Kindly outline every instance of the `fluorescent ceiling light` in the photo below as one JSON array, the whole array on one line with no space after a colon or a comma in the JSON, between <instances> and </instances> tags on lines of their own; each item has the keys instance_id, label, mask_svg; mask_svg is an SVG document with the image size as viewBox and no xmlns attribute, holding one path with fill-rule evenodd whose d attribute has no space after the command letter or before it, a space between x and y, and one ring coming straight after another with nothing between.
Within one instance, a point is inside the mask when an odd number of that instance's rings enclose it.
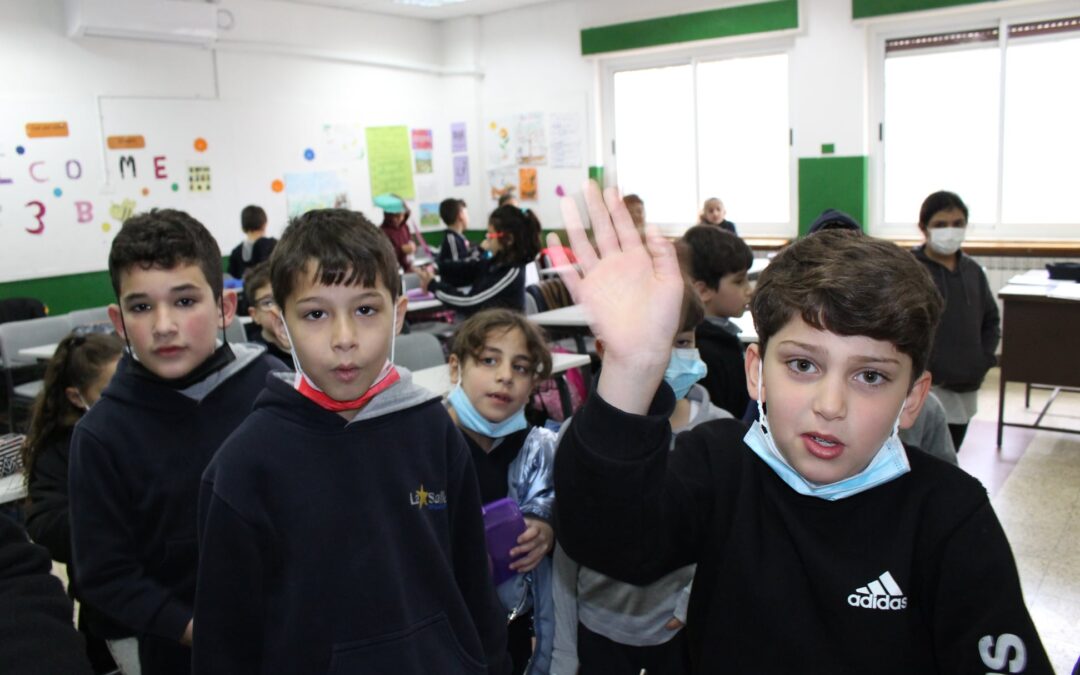
<instances>
[{"instance_id":1,"label":"fluorescent ceiling light","mask_svg":"<svg viewBox=\"0 0 1080 675\"><path fill-rule=\"evenodd\" d=\"M455 4L466 1L464 0L394 0L395 4L409 5L413 6L437 8L446 5Z\"/></svg>"}]
</instances>

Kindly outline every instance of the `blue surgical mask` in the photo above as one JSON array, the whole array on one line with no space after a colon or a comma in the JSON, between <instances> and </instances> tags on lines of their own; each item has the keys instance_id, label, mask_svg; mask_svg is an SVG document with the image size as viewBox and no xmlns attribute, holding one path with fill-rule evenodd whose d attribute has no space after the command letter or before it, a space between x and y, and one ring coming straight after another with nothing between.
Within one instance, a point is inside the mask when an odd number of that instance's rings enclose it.
<instances>
[{"instance_id":1,"label":"blue surgical mask","mask_svg":"<svg viewBox=\"0 0 1080 675\"><path fill-rule=\"evenodd\" d=\"M707 366L700 356L699 349L673 349L664 375L664 379L674 391L677 400L686 397L692 386L707 374Z\"/></svg>"},{"instance_id":2,"label":"blue surgical mask","mask_svg":"<svg viewBox=\"0 0 1080 675\"><path fill-rule=\"evenodd\" d=\"M454 409L459 423L466 428L483 436L491 438L501 438L528 427L523 407L501 423L495 423L482 416L475 408L459 382L450 392L448 400Z\"/></svg>"},{"instance_id":3,"label":"blue surgical mask","mask_svg":"<svg viewBox=\"0 0 1080 675\"><path fill-rule=\"evenodd\" d=\"M759 420L754 422L743 440L780 478L799 494L832 501L846 498L893 480L910 471L910 466L907 455L899 438L899 421L903 411L903 406L898 414L891 434L866 468L857 474L830 484L820 484L806 479L790 465L779 450L769 429L762 402L762 365L759 359L758 368L758 400Z\"/></svg>"}]
</instances>

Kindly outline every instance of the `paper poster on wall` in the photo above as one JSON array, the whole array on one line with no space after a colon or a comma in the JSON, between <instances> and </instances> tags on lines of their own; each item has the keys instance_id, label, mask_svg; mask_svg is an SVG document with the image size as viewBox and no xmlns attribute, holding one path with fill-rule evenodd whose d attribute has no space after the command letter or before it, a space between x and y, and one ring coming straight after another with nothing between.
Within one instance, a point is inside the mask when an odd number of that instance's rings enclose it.
<instances>
[{"instance_id":1,"label":"paper poster on wall","mask_svg":"<svg viewBox=\"0 0 1080 675\"><path fill-rule=\"evenodd\" d=\"M372 196L389 193L396 194L406 199L413 199L415 195L413 176L413 170L409 139L409 129L405 126L389 126L385 127L368 127L365 132Z\"/></svg>"},{"instance_id":2,"label":"paper poster on wall","mask_svg":"<svg viewBox=\"0 0 1080 675\"><path fill-rule=\"evenodd\" d=\"M521 200L528 201L537 201L537 172L536 168L530 167L524 167L519 170L519 193Z\"/></svg>"},{"instance_id":3,"label":"paper poster on wall","mask_svg":"<svg viewBox=\"0 0 1080 675\"><path fill-rule=\"evenodd\" d=\"M431 150L433 147L432 130L428 129L413 129L411 133L412 143L412 148L415 150Z\"/></svg>"},{"instance_id":4,"label":"paper poster on wall","mask_svg":"<svg viewBox=\"0 0 1080 675\"><path fill-rule=\"evenodd\" d=\"M188 166L188 186L189 192L196 193L205 193L211 191L211 170L209 166L201 165L196 166Z\"/></svg>"},{"instance_id":5,"label":"paper poster on wall","mask_svg":"<svg viewBox=\"0 0 1080 675\"><path fill-rule=\"evenodd\" d=\"M470 184L470 180L469 159L467 155L458 155L453 157L454 187L467 186Z\"/></svg>"},{"instance_id":6,"label":"paper poster on wall","mask_svg":"<svg viewBox=\"0 0 1080 675\"><path fill-rule=\"evenodd\" d=\"M505 195L516 196L518 187L519 176L517 167L502 167L488 171L488 179L490 190L490 196L492 200L496 200Z\"/></svg>"},{"instance_id":7,"label":"paper poster on wall","mask_svg":"<svg viewBox=\"0 0 1080 675\"><path fill-rule=\"evenodd\" d=\"M320 155L332 163L340 163L363 160L365 156L365 146L363 140L363 127L359 124L331 124L327 123L322 126L323 151Z\"/></svg>"},{"instance_id":8,"label":"paper poster on wall","mask_svg":"<svg viewBox=\"0 0 1080 675\"><path fill-rule=\"evenodd\" d=\"M466 124L463 122L451 123L451 148L453 153L462 153L467 152L467 147Z\"/></svg>"},{"instance_id":9,"label":"paper poster on wall","mask_svg":"<svg viewBox=\"0 0 1080 675\"><path fill-rule=\"evenodd\" d=\"M433 227L441 224L441 219L439 213L439 203L420 203L420 225L424 227Z\"/></svg>"},{"instance_id":10,"label":"paper poster on wall","mask_svg":"<svg viewBox=\"0 0 1080 675\"><path fill-rule=\"evenodd\" d=\"M516 162L513 143L510 130L514 126L512 120L503 120L499 121L490 121L485 138L486 153L489 167L502 167L513 166Z\"/></svg>"},{"instance_id":11,"label":"paper poster on wall","mask_svg":"<svg viewBox=\"0 0 1080 675\"><path fill-rule=\"evenodd\" d=\"M547 148L544 118L543 113L529 113L518 115L516 123L516 128L514 136L516 159L519 165L543 165L547 163Z\"/></svg>"},{"instance_id":12,"label":"paper poster on wall","mask_svg":"<svg viewBox=\"0 0 1080 675\"><path fill-rule=\"evenodd\" d=\"M285 174L285 190L288 216L292 219L314 209L329 208L349 208L349 200L346 188L346 182L341 172L335 171L323 171L319 172Z\"/></svg>"},{"instance_id":13,"label":"paper poster on wall","mask_svg":"<svg viewBox=\"0 0 1080 675\"><path fill-rule=\"evenodd\" d=\"M414 155L416 174L429 174L433 173L433 165L432 150L415 150Z\"/></svg>"},{"instance_id":14,"label":"paper poster on wall","mask_svg":"<svg viewBox=\"0 0 1080 675\"><path fill-rule=\"evenodd\" d=\"M577 113L556 113L550 115L550 144L549 149L550 165L555 168L577 168L583 166L583 143L581 119Z\"/></svg>"}]
</instances>

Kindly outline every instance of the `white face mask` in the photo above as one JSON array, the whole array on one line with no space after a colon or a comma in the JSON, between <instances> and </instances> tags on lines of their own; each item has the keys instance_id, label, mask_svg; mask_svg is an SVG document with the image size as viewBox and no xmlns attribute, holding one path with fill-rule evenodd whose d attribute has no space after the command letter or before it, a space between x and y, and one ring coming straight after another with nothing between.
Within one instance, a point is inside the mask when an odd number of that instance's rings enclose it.
<instances>
[{"instance_id":1,"label":"white face mask","mask_svg":"<svg viewBox=\"0 0 1080 675\"><path fill-rule=\"evenodd\" d=\"M953 255L959 250L964 240L966 232L966 228L958 227L949 227L945 228L935 228L929 230L929 245L935 252L944 255Z\"/></svg>"}]
</instances>

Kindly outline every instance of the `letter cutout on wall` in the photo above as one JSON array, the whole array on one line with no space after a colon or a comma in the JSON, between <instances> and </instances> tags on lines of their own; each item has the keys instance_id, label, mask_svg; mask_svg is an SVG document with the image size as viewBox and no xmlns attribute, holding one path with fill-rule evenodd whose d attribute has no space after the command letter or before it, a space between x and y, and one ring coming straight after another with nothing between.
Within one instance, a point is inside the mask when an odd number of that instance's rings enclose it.
<instances>
[{"instance_id":1,"label":"letter cutout on wall","mask_svg":"<svg viewBox=\"0 0 1080 675\"><path fill-rule=\"evenodd\" d=\"M48 176L39 177L36 171L36 167L42 165L46 162L40 161L35 161L29 165L29 173L32 179L39 183L48 182Z\"/></svg>"},{"instance_id":2,"label":"letter cutout on wall","mask_svg":"<svg viewBox=\"0 0 1080 675\"><path fill-rule=\"evenodd\" d=\"M65 168L68 178L72 180L77 180L82 177L83 170L81 164L78 160L72 159L66 163ZM76 169L78 173L74 173Z\"/></svg>"},{"instance_id":3,"label":"letter cutout on wall","mask_svg":"<svg viewBox=\"0 0 1080 675\"><path fill-rule=\"evenodd\" d=\"M39 235L44 231L45 227L43 217L46 212L46 207L42 202L35 200L26 203L27 208L28 207L36 206L38 210L37 214L34 216L37 221L38 225L36 228L26 228L26 231L31 234Z\"/></svg>"},{"instance_id":4,"label":"letter cutout on wall","mask_svg":"<svg viewBox=\"0 0 1080 675\"><path fill-rule=\"evenodd\" d=\"M90 222L93 218L93 206L91 202L87 201L76 201L74 203L76 210L77 222L82 223Z\"/></svg>"},{"instance_id":5,"label":"letter cutout on wall","mask_svg":"<svg viewBox=\"0 0 1080 675\"><path fill-rule=\"evenodd\" d=\"M132 178L136 178L136 166L134 157L130 155L125 156L121 156L119 160L119 166L121 178L125 178L125 165L130 169Z\"/></svg>"},{"instance_id":6,"label":"letter cutout on wall","mask_svg":"<svg viewBox=\"0 0 1080 675\"><path fill-rule=\"evenodd\" d=\"M155 179L166 179L168 178L165 165L166 156L155 156L153 160Z\"/></svg>"}]
</instances>

